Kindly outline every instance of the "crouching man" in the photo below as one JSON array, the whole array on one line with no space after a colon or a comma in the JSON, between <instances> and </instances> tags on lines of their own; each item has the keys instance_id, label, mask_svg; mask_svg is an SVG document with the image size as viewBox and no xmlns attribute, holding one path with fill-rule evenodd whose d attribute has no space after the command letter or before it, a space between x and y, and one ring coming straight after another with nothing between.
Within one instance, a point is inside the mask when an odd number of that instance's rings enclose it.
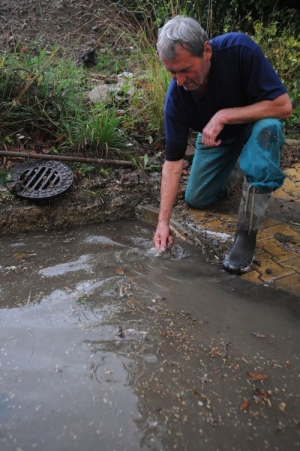
<instances>
[{"instance_id":1,"label":"crouching man","mask_svg":"<svg viewBox=\"0 0 300 451\"><path fill-rule=\"evenodd\" d=\"M282 185L285 177L280 167L280 152L284 142L282 121L291 115L292 105L286 90L275 71L264 56L261 50L250 37L242 33L228 33L209 40L206 33L196 20L182 16L177 16L166 23L159 32L157 48L161 61L172 77L166 96L164 110L166 145L166 160L163 166L159 217L154 239L155 246L159 251L172 246L169 223L175 198L177 194L183 167L183 160L187 145L189 128L199 132L189 179L184 199L190 206L200 209L205 208L220 198L226 196L243 177L243 189L238 215L238 225L233 245L223 262L223 269L231 273L240 274L250 270L253 260L257 232L266 212L271 192Z\"/></svg>"}]
</instances>

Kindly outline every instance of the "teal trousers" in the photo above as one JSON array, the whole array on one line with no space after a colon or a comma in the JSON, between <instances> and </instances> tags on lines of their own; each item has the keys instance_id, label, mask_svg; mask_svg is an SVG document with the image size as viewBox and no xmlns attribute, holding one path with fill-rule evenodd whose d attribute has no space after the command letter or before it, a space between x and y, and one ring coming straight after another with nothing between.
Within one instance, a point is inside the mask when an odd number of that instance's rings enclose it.
<instances>
[{"instance_id":1,"label":"teal trousers","mask_svg":"<svg viewBox=\"0 0 300 451\"><path fill-rule=\"evenodd\" d=\"M185 195L185 200L189 205L199 209L204 208L216 201L225 194L225 184L237 161L248 182L252 184L260 193L266 193L274 191L284 183L285 176L280 167L280 154L285 140L281 121L276 119L268 118L247 125L241 135L223 142L217 147L206 147L202 142L202 136L200 132L196 142L195 154L193 160L189 179Z\"/></svg>"}]
</instances>

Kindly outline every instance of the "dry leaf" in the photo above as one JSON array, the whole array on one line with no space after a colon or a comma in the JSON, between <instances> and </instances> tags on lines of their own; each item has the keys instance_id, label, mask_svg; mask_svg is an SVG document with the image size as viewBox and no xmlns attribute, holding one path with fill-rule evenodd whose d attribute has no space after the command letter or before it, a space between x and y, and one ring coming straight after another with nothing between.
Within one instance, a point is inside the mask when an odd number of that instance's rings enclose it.
<instances>
[{"instance_id":1,"label":"dry leaf","mask_svg":"<svg viewBox=\"0 0 300 451\"><path fill-rule=\"evenodd\" d=\"M120 267L116 269L116 274L119 275L124 275L124 271L123 268Z\"/></svg>"},{"instance_id":2,"label":"dry leaf","mask_svg":"<svg viewBox=\"0 0 300 451\"><path fill-rule=\"evenodd\" d=\"M240 409L243 410L243 411L248 409L250 405L250 403L249 399L244 399L243 403L241 404Z\"/></svg>"},{"instance_id":3,"label":"dry leaf","mask_svg":"<svg viewBox=\"0 0 300 451\"><path fill-rule=\"evenodd\" d=\"M248 372L248 376L254 380L264 380L268 379L268 375L263 373L252 372Z\"/></svg>"}]
</instances>

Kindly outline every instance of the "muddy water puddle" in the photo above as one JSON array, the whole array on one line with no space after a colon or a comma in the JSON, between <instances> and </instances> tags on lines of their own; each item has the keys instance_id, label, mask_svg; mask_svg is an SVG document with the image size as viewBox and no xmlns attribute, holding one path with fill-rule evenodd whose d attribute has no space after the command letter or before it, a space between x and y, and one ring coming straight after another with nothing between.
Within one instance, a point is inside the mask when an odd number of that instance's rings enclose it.
<instances>
[{"instance_id":1,"label":"muddy water puddle","mask_svg":"<svg viewBox=\"0 0 300 451\"><path fill-rule=\"evenodd\" d=\"M198 251L177 239L171 253L156 258L151 250L153 230L138 222L121 222L54 233L30 234L7 237L1 241L0 274L0 352L0 451L131 450L239 450L297 450L300 445L299 375L300 299L280 291L251 285L223 272L216 266L206 264Z\"/></svg>"}]
</instances>

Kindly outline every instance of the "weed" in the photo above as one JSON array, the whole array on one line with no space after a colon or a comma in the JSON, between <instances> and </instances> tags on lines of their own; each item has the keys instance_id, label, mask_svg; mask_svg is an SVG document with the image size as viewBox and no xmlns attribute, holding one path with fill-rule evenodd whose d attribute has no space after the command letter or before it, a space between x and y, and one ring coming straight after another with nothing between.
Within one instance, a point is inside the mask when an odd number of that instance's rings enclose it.
<instances>
[{"instance_id":1,"label":"weed","mask_svg":"<svg viewBox=\"0 0 300 451\"><path fill-rule=\"evenodd\" d=\"M76 303L79 304L84 304L85 303L85 299L84 298L80 298L76 300Z\"/></svg>"},{"instance_id":2,"label":"weed","mask_svg":"<svg viewBox=\"0 0 300 451\"><path fill-rule=\"evenodd\" d=\"M291 241L292 241L293 237L288 235L286 235L282 233L275 233L274 237L275 237L276 240L282 243L287 243Z\"/></svg>"},{"instance_id":3,"label":"weed","mask_svg":"<svg viewBox=\"0 0 300 451\"><path fill-rule=\"evenodd\" d=\"M73 170L77 171L82 177L84 177L88 175L95 170L95 166L82 163L75 163L71 166L73 166Z\"/></svg>"},{"instance_id":4,"label":"weed","mask_svg":"<svg viewBox=\"0 0 300 451\"><path fill-rule=\"evenodd\" d=\"M2 185L11 180L11 174L7 171L5 169L1 169L0 167L0 185Z\"/></svg>"},{"instance_id":5,"label":"weed","mask_svg":"<svg viewBox=\"0 0 300 451\"><path fill-rule=\"evenodd\" d=\"M100 168L99 170L99 174L104 177L106 178L110 176L110 171L111 173L110 169L106 168Z\"/></svg>"},{"instance_id":6,"label":"weed","mask_svg":"<svg viewBox=\"0 0 300 451\"><path fill-rule=\"evenodd\" d=\"M4 147L30 148L31 143L50 140L53 152L81 150L106 156L108 152L113 156L122 153L133 161L136 166L146 170L152 170L159 166L160 153L140 155L137 146L128 151L128 146L139 139L151 145L154 151L164 142L164 124L163 115L165 94L171 77L161 63L156 52L156 36L158 27L169 17L179 13L193 14L197 18L208 16L207 25L212 30L214 5L210 0L203 15L203 2L185 2L178 0L165 0L161 2L130 0L120 2L125 8L116 3L102 4L98 19L102 30L96 41L97 63L92 72L78 65L58 47L34 55L13 53L3 54L0 59L0 141ZM275 19L266 26L263 22L254 23L254 39L259 44L287 87L294 104L293 116L286 122L288 130L299 130L300 114L299 92L300 66L300 43L287 26L281 29ZM132 77L117 94L110 95L107 101L95 104L88 101L86 92L94 86L98 78L115 80L120 72L130 72ZM82 168L85 176L90 171ZM129 93L133 86L135 92Z\"/></svg>"},{"instance_id":7,"label":"weed","mask_svg":"<svg viewBox=\"0 0 300 451\"><path fill-rule=\"evenodd\" d=\"M161 153L156 153L153 157L149 157L148 153L143 155L143 156L134 155L130 155L129 157L135 166L140 169L144 171L153 171L153 170L161 168L161 163L160 159L161 157Z\"/></svg>"}]
</instances>

